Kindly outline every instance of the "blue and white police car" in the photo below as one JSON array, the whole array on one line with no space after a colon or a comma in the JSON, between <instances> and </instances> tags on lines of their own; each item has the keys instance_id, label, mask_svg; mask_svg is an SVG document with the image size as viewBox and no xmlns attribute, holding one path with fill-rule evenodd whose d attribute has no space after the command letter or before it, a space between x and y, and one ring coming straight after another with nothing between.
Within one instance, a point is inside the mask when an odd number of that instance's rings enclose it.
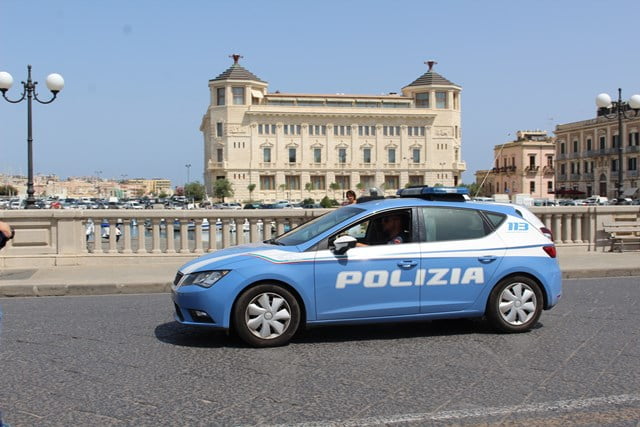
<instances>
[{"instance_id":1,"label":"blue and white police car","mask_svg":"<svg viewBox=\"0 0 640 427\"><path fill-rule=\"evenodd\" d=\"M298 329L318 325L413 321L433 319L485 317L500 332L521 332L530 330L537 322L543 309L549 309L556 305L562 293L561 275L553 242L537 226L526 220L515 206L470 202L465 188L447 187L420 187L400 190L397 198L375 199L342 207L304 224L280 236L261 243L236 246L200 257L182 266L177 273L172 289L176 320L182 324L234 330L243 341L257 348L287 344Z\"/></svg>"}]
</instances>

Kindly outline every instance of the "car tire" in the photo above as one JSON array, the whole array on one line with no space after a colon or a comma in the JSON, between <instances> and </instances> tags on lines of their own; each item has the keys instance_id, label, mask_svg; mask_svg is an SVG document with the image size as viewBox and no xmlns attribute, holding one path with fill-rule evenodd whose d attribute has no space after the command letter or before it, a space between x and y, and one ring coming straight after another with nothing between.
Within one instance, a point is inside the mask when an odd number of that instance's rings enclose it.
<instances>
[{"instance_id":1,"label":"car tire","mask_svg":"<svg viewBox=\"0 0 640 427\"><path fill-rule=\"evenodd\" d=\"M486 313L488 319L491 325L496 329L502 332L522 332L529 331L537 322L541 314L543 306L543 295L539 284L534 280L525 276L512 276L504 279L498 283L491 293Z\"/></svg>"},{"instance_id":2,"label":"car tire","mask_svg":"<svg viewBox=\"0 0 640 427\"><path fill-rule=\"evenodd\" d=\"M235 331L244 342L254 347L272 347L286 345L296 332L300 323L300 307L298 302L291 292L281 286L269 284L263 284L251 288L242 293L235 304L233 315L233 323Z\"/></svg>"}]
</instances>

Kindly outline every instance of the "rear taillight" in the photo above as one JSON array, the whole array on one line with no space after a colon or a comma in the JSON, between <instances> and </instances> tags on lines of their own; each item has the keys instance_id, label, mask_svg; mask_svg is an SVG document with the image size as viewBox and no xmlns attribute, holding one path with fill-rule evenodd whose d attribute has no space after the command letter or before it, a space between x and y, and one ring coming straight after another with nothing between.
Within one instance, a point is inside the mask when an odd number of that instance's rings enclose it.
<instances>
[{"instance_id":1,"label":"rear taillight","mask_svg":"<svg viewBox=\"0 0 640 427\"><path fill-rule=\"evenodd\" d=\"M551 230L545 227L541 227L540 230L550 241L553 241L553 234Z\"/></svg>"},{"instance_id":2,"label":"rear taillight","mask_svg":"<svg viewBox=\"0 0 640 427\"><path fill-rule=\"evenodd\" d=\"M556 248L554 245L550 245L546 246L543 246L543 250L552 258L556 258L557 253Z\"/></svg>"}]
</instances>

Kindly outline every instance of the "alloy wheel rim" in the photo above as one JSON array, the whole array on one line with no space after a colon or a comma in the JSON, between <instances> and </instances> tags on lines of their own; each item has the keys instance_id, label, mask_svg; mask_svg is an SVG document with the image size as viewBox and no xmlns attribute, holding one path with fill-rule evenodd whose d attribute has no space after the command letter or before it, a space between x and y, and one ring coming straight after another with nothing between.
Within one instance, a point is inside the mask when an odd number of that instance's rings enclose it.
<instances>
[{"instance_id":1,"label":"alloy wheel rim","mask_svg":"<svg viewBox=\"0 0 640 427\"><path fill-rule=\"evenodd\" d=\"M245 322L250 332L257 337L263 339L273 339L279 337L288 329L291 319L291 309L288 303L282 296L275 293L262 293L253 298L249 303L245 312Z\"/></svg>"},{"instance_id":2,"label":"alloy wheel rim","mask_svg":"<svg viewBox=\"0 0 640 427\"><path fill-rule=\"evenodd\" d=\"M523 325L532 319L535 315L537 304L537 299L535 294L531 287L521 282L517 282L510 285L503 290L500 296L499 309L500 314L503 320L509 324L515 326Z\"/></svg>"}]
</instances>

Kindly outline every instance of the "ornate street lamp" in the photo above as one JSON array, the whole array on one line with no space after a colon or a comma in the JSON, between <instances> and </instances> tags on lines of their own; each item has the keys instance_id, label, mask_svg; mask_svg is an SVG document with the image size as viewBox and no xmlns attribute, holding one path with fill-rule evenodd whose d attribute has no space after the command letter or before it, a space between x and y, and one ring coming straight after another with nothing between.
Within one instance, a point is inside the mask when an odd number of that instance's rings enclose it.
<instances>
[{"instance_id":1,"label":"ornate street lamp","mask_svg":"<svg viewBox=\"0 0 640 427\"><path fill-rule=\"evenodd\" d=\"M619 87L618 92L618 101L613 101L608 94L604 93L597 95L596 100L596 104L600 109L598 115L603 116L609 119L618 118L618 170L617 195L618 199L623 197L623 143L624 139L623 124L623 117L627 119L639 116L640 102L640 95L632 95L628 102L622 102L621 90Z\"/></svg>"},{"instance_id":2,"label":"ornate street lamp","mask_svg":"<svg viewBox=\"0 0 640 427\"><path fill-rule=\"evenodd\" d=\"M27 141L28 149L28 171L26 209L34 208L35 204L33 175L33 161L32 144L33 140L32 133L32 98L42 104L48 104L55 100L59 91L64 87L64 80L61 75L54 73L47 76L46 81L46 85L53 95L51 99L47 101L40 100L36 91L37 82L32 81L31 76L31 65L28 65L28 77L27 82L22 81L23 89L23 93L20 99L14 101L7 98L6 91L11 88L13 81L12 76L6 72L0 72L0 90L4 99L11 103L18 103L23 101L26 97L27 101L28 119L27 117L28 131Z\"/></svg>"}]
</instances>

